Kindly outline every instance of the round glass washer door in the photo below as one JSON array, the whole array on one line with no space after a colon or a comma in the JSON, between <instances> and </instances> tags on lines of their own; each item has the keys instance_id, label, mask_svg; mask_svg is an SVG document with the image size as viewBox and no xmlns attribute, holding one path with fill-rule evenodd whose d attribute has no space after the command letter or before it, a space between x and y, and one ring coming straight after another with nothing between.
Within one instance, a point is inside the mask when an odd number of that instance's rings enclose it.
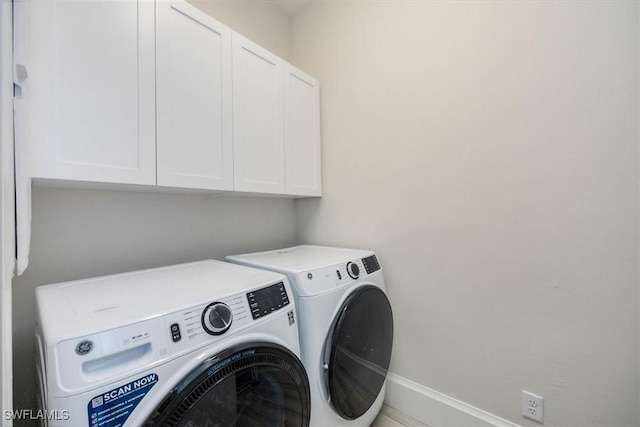
<instances>
[{"instance_id":1,"label":"round glass washer door","mask_svg":"<svg viewBox=\"0 0 640 427\"><path fill-rule=\"evenodd\" d=\"M384 385L390 362L393 340L393 319L391 306L387 297L381 289L372 285L365 285L355 290L345 301L339 311L332 330L325 344L326 379L331 403L338 414L348 420L356 419L365 413L375 401Z\"/></svg>"},{"instance_id":2,"label":"round glass washer door","mask_svg":"<svg viewBox=\"0 0 640 427\"><path fill-rule=\"evenodd\" d=\"M247 427L308 427L310 416L310 392L306 371L295 354L283 347L268 343L253 344L233 348L206 360L182 380L169 394L145 422L145 426L182 427L226 426Z\"/></svg>"}]
</instances>

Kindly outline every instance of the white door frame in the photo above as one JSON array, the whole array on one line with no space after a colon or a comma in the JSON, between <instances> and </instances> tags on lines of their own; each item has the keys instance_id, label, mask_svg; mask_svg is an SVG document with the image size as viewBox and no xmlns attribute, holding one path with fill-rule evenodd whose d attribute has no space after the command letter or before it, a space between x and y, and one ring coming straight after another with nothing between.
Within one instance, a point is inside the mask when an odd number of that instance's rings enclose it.
<instances>
[{"instance_id":1,"label":"white door frame","mask_svg":"<svg viewBox=\"0 0 640 427\"><path fill-rule=\"evenodd\" d=\"M6 412L13 409L12 334L12 290L11 286L15 265L15 219L14 176L13 107L13 61L12 0L0 0L0 426L13 426L12 420L5 418Z\"/></svg>"}]
</instances>

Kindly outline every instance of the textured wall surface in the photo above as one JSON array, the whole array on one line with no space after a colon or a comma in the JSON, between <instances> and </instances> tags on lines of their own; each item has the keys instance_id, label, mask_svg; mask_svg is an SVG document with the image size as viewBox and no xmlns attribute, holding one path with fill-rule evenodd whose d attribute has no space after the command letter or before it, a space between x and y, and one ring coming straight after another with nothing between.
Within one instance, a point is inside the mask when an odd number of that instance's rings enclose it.
<instances>
[{"instance_id":1,"label":"textured wall surface","mask_svg":"<svg viewBox=\"0 0 640 427\"><path fill-rule=\"evenodd\" d=\"M639 426L638 279L638 114L638 2L438 2L434 1L346 2L316 1L293 19L293 62L321 81L323 153L323 199L297 201L298 238L301 242L376 249L380 256L397 319L392 372L514 422L535 425L521 417L521 388L545 396L545 426Z\"/></svg>"}]
</instances>

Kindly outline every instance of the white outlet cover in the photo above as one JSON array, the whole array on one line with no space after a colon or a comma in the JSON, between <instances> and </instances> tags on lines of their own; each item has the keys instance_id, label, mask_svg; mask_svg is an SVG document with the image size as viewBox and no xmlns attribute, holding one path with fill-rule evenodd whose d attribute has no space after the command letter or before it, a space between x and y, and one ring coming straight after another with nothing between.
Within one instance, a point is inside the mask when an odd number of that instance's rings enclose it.
<instances>
[{"instance_id":1,"label":"white outlet cover","mask_svg":"<svg viewBox=\"0 0 640 427\"><path fill-rule=\"evenodd\" d=\"M543 397L527 391L522 390L522 415L527 418L531 419L538 422L542 424L544 419L544 401Z\"/></svg>"}]
</instances>

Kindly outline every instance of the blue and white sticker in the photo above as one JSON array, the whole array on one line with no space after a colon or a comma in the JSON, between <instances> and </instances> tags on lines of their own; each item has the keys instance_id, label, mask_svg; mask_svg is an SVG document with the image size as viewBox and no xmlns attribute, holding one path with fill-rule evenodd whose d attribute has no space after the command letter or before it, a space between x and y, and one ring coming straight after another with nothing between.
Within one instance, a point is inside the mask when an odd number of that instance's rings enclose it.
<instances>
[{"instance_id":1,"label":"blue and white sticker","mask_svg":"<svg viewBox=\"0 0 640 427\"><path fill-rule=\"evenodd\" d=\"M158 381L158 375L154 373L150 373L133 381L111 390L96 396L88 402L88 427L122 427L128 418L142 399Z\"/></svg>"}]
</instances>

